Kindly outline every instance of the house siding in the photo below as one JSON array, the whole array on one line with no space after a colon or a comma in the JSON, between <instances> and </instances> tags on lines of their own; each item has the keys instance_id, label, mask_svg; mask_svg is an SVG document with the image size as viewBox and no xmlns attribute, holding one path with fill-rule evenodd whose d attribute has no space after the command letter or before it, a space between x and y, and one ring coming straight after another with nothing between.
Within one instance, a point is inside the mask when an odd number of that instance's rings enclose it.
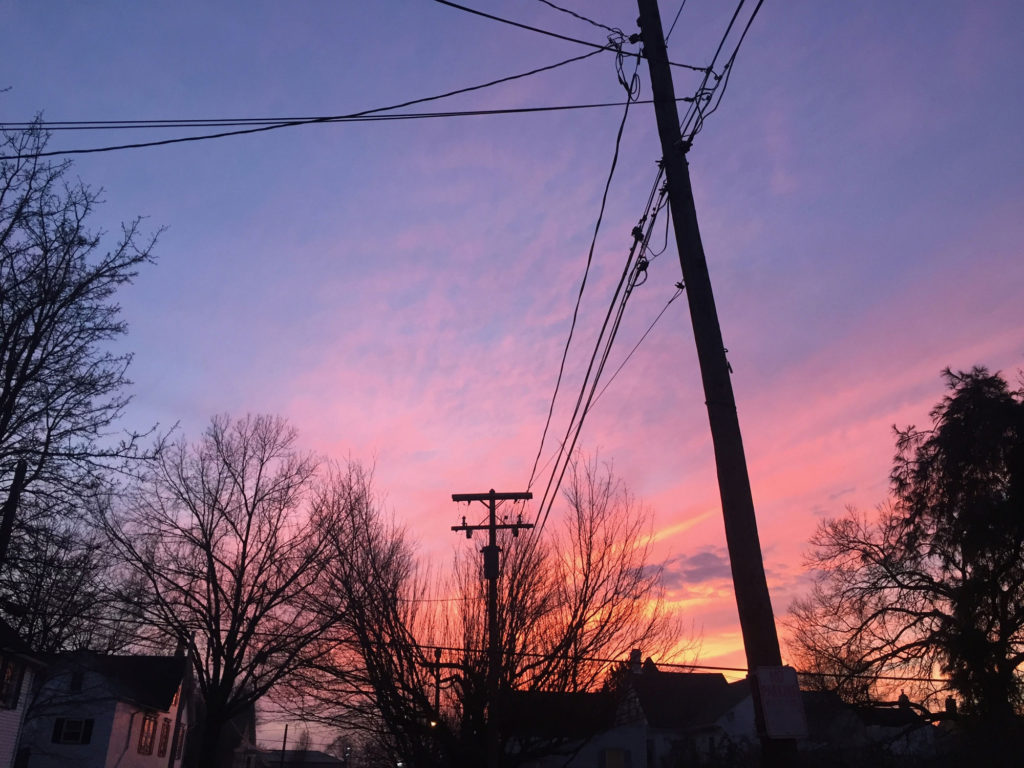
<instances>
[{"instance_id":1,"label":"house siding","mask_svg":"<svg viewBox=\"0 0 1024 768\"><path fill-rule=\"evenodd\" d=\"M154 768L172 765L176 766L180 765L180 759L170 763L170 753L173 747L173 734L176 710L173 706L169 712L148 712L124 702L118 702L114 713L105 768ZM150 755L139 754L139 747L143 721L146 714L156 715L157 720L152 752ZM169 723L170 735L167 746L167 751L163 756L159 755L159 747L161 726L166 719Z\"/></svg>"},{"instance_id":2,"label":"house siding","mask_svg":"<svg viewBox=\"0 0 1024 768\"><path fill-rule=\"evenodd\" d=\"M87 669L82 675L81 688L71 691L71 673L58 674L47 680L40 688L25 727L22 742L31 749L29 768L64 768L69 765L78 768L178 768L183 760L172 758L177 711L183 697L179 695L173 705L166 711L119 699L102 675ZM57 718L93 721L90 744L55 744L52 739ZM151 754L139 754L139 742L144 718L147 714L156 716L156 727ZM169 734L165 754L159 755L161 727L165 720L169 723ZM181 728L187 729L187 705L182 711Z\"/></svg>"},{"instance_id":3,"label":"house siding","mask_svg":"<svg viewBox=\"0 0 1024 768\"><path fill-rule=\"evenodd\" d=\"M12 766L17 752L25 712L34 680L34 670L30 667L26 666L18 700L14 709L0 709L0 766L8 767Z\"/></svg>"}]
</instances>

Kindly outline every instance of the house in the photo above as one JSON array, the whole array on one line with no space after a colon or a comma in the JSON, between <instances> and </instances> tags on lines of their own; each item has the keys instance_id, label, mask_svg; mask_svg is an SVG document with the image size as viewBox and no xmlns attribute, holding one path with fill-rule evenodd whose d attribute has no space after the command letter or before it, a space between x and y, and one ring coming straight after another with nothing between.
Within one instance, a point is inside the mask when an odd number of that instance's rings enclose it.
<instances>
[{"instance_id":1,"label":"house","mask_svg":"<svg viewBox=\"0 0 1024 768\"><path fill-rule=\"evenodd\" d=\"M186 656L117 656L81 651L54 656L34 695L26 715L22 741L26 768L55 768L72 765L87 768L173 768L181 766L192 718L191 664Z\"/></svg>"},{"instance_id":2,"label":"house","mask_svg":"<svg viewBox=\"0 0 1024 768\"><path fill-rule=\"evenodd\" d=\"M42 662L21 639L13 628L0 619L0 766L11 766L15 763L26 711L35 677L44 666Z\"/></svg>"},{"instance_id":3,"label":"house","mask_svg":"<svg viewBox=\"0 0 1024 768\"><path fill-rule=\"evenodd\" d=\"M924 708L913 706L906 695L902 694L897 702L882 703L861 707L859 711L860 717L866 728L868 742L880 747L887 753L893 755L926 757L934 754L936 741L937 730L931 723L932 718L916 710Z\"/></svg>"},{"instance_id":4,"label":"house","mask_svg":"<svg viewBox=\"0 0 1024 768\"><path fill-rule=\"evenodd\" d=\"M529 768L556 766L600 766L604 768L644 768L648 766L689 766L743 764L760 745L750 684L746 679L730 682L720 673L662 671L649 660L642 664L636 653L616 674L609 692L580 694L515 694L515 706L505 709L506 731L511 731L510 752L529 758L522 763ZM820 764L845 764L881 747L879 742L902 748L887 753L918 754L929 733L917 729L926 722L906 711L895 714L881 712L865 715L830 692L799 691L799 697L806 715L806 736L797 742L801 752ZM537 748L535 757L529 754L530 746Z\"/></svg>"},{"instance_id":5,"label":"house","mask_svg":"<svg viewBox=\"0 0 1024 768\"><path fill-rule=\"evenodd\" d=\"M506 742L506 752L514 763L525 768L543 768L567 765L627 765L616 761L616 756L622 756L622 744L631 742L630 725L616 723L617 697L613 692L572 692L513 691L506 694L502 702L501 726Z\"/></svg>"}]
</instances>

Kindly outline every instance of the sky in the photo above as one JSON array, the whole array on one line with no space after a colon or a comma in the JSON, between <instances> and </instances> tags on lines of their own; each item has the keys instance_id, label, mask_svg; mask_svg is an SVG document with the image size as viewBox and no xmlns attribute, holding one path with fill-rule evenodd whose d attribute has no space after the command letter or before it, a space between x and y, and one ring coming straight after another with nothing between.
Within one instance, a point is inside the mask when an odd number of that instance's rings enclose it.
<instances>
[{"instance_id":1,"label":"sky","mask_svg":"<svg viewBox=\"0 0 1024 768\"><path fill-rule=\"evenodd\" d=\"M450 493L525 489L540 440L615 145L622 107L587 110L294 127L249 136L76 156L73 173L104 193L93 225L110 233L138 215L159 238L156 258L121 295L134 388L126 425L140 430L156 423L195 438L214 414L277 413L289 418L311 450L372 465L384 505L406 526L424 558L447 558L460 543L449 530L463 515ZM943 392L941 369L984 365L1015 380L1024 365L1024 146L1019 137L1024 118L1024 5L1016 2L767 0L748 31L719 110L708 119L688 156L697 210L733 377L774 611L779 618L808 584L801 555L818 522L851 506L869 510L886 500L896 425L924 425ZM427 1L148 3L0 0L0 121L87 120L337 115L394 104L506 77L585 53L587 48ZM743 665L703 394L686 303L674 301L588 414L579 445L608 462L649 509L672 603L702 637L702 664ZM630 108L551 432L564 436L585 366L651 185L660 151L651 104ZM409 110L478 110L622 101L613 54L602 53L575 64ZM617 368L675 292L681 274L672 238L628 306L608 370ZM688 0L668 43L673 61L706 66L735 8L734 3ZM603 44L606 32L539 2L467 0L466 5L565 35ZM56 132L49 149L85 148L188 135L191 130ZM563 4L630 35L638 12L631 2L564 0ZM698 75L676 68L677 95L693 94ZM642 100L651 94L645 63L639 70ZM662 0L666 29L679 5Z\"/></svg>"}]
</instances>

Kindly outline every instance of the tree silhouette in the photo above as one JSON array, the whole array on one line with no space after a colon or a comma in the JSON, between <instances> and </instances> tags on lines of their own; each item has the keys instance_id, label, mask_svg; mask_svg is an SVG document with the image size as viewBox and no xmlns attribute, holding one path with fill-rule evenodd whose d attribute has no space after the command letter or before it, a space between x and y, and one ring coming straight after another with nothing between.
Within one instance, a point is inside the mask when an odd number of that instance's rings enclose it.
<instances>
[{"instance_id":1,"label":"tree silhouette","mask_svg":"<svg viewBox=\"0 0 1024 768\"><path fill-rule=\"evenodd\" d=\"M969 372L943 372L950 392L932 411L932 428L897 430L897 451L891 476L894 499L873 519L853 511L822 524L813 538L809 564L820 572L813 594L794 605L795 646L809 665L831 671L836 682L887 674L933 677L937 672L949 678L944 685L957 693L965 710L991 722L1008 722L1024 703L1021 669L1024 662L1024 392L1011 391L1002 377L977 366Z\"/></svg>"},{"instance_id":2,"label":"tree silhouette","mask_svg":"<svg viewBox=\"0 0 1024 768\"><path fill-rule=\"evenodd\" d=\"M142 622L153 630L155 642L168 637L190 649L202 701L202 754L205 765L220 765L229 760L231 744L227 742L225 726L304 665L314 663L329 646L329 631L341 616L325 595L317 606L309 602L338 537L336 496L328 495L321 486L320 461L296 448L296 433L281 419L268 416L250 416L236 420L218 416L194 445L181 440L165 449L107 521L108 535L119 553L146 585L138 606Z\"/></svg>"},{"instance_id":3,"label":"tree silhouette","mask_svg":"<svg viewBox=\"0 0 1024 768\"><path fill-rule=\"evenodd\" d=\"M108 470L138 455L136 433L112 434L129 400L126 370L131 356L112 346L126 331L115 296L150 259L155 238L142 236L138 219L125 224L114 239L91 227L100 194L71 176L71 162L49 162L37 156L46 146L48 135L38 124L23 131L6 131L2 134L3 154L14 159L0 161L0 491L6 499L18 460L25 460L27 469L7 564L0 575L0 603L8 619L38 650L108 644L96 632L109 602L109 569L82 512L103 488Z\"/></svg>"},{"instance_id":4,"label":"tree silhouette","mask_svg":"<svg viewBox=\"0 0 1024 768\"><path fill-rule=\"evenodd\" d=\"M341 605L343 613L336 629L339 646L293 687L290 707L327 724L361 730L395 760L414 766L481 765L485 763L485 733L488 707L485 600L479 552L470 544L457 558L452 578L429 578L405 533L382 515L373 497L368 474L342 485L346 492L361 488L348 503L334 505L346 510L343 530L318 588ZM654 654L677 643L681 634L670 613L661 609L661 569L649 563L649 518L607 466L576 462L566 496L567 508L563 528L541 540L535 534L503 535L498 614L502 648L501 687L503 691L582 692L599 690L609 668L608 659L624 659L632 648L642 647ZM506 754L506 764L527 761L559 747L555 738Z\"/></svg>"}]
</instances>

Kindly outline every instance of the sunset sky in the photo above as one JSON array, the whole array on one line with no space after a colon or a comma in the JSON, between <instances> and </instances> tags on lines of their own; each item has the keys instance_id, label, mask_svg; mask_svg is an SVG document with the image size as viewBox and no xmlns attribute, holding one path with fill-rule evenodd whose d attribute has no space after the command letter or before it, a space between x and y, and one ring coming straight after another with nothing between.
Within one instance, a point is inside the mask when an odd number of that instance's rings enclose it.
<instances>
[{"instance_id":1,"label":"sunset sky","mask_svg":"<svg viewBox=\"0 0 1024 768\"><path fill-rule=\"evenodd\" d=\"M463 543L448 530L466 511L451 502L450 493L525 489L540 439L613 152L621 107L588 110L293 127L255 135L75 157L74 173L105 192L94 225L116 234L121 222L141 214L149 231L164 227L153 264L119 298L131 329L123 344L135 353L129 427L173 426L194 437L216 413L271 412L288 417L311 450L374 464L377 488L428 557L445 558ZM818 521L851 505L869 509L886 499L895 425L922 424L943 393L940 370L983 364L1016 380L1024 364L1024 87L1024 3L767 0L746 37L722 104L696 139L689 158L699 218L730 361L775 612L778 617L808 584L801 555ZM504 77L586 53L586 48L428 1L151 3L0 0L0 121L150 119L339 115L394 104ZM675 301L603 395L586 422L579 444L606 460L653 512L659 556L665 558L672 599L703 636L703 664L743 664L706 415L685 299ZM651 105L631 108L552 429L561 436L661 155ZM448 111L621 102L613 54L604 53L552 71L406 110ZM681 270L671 241L630 303L608 369L613 372L674 293ZM688 0L668 44L673 61L707 65L736 4ZM466 0L468 6L601 44L605 32L538 2ZM96 147L199 133L179 129L57 132L49 149ZM631 0L560 2L630 35L638 12ZM677 95L693 94L699 76L677 68ZM679 4L661 0L666 29ZM640 99L651 95L644 63ZM558 445L550 436L541 464Z\"/></svg>"}]
</instances>

